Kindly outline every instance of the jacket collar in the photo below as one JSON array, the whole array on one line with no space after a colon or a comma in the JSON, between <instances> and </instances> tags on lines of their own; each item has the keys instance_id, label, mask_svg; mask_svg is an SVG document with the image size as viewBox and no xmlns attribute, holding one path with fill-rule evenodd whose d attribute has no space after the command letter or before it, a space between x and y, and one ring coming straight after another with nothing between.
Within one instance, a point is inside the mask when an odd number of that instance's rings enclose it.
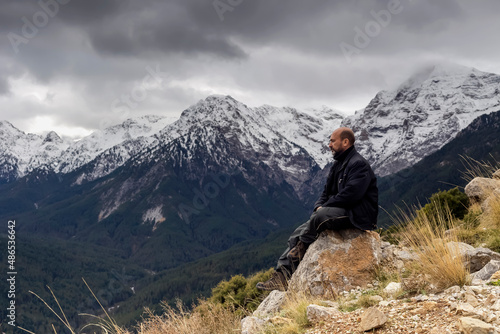
<instances>
[{"instance_id":1,"label":"jacket collar","mask_svg":"<svg viewBox=\"0 0 500 334\"><path fill-rule=\"evenodd\" d=\"M350 151L346 154L348 155L343 159L341 169L344 169L349 161L357 152L354 146L354 144L350 149L349 147Z\"/></svg>"}]
</instances>

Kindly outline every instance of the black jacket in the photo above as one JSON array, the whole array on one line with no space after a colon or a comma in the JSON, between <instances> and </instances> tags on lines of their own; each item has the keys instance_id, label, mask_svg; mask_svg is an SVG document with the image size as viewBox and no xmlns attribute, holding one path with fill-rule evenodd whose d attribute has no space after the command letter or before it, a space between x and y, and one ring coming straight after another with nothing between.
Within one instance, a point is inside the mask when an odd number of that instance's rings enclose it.
<instances>
[{"instance_id":1,"label":"black jacket","mask_svg":"<svg viewBox=\"0 0 500 334\"><path fill-rule=\"evenodd\" d=\"M358 228L365 230L371 230L376 229L377 225L378 207L378 195L377 180L375 175L368 162L352 146L352 149L341 163L341 166L336 166L340 161L335 161L330 171L324 190L314 206L315 211L319 206L328 207L339 207L347 209L351 223ZM338 184L338 189L333 185ZM340 168L335 172L338 167Z\"/></svg>"}]
</instances>

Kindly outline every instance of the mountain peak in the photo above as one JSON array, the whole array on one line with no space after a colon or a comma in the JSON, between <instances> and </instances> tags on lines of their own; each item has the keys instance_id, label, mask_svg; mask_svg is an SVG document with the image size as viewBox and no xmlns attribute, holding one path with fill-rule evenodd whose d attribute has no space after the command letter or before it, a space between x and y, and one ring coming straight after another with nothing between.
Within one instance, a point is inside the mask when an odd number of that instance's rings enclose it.
<instances>
[{"instance_id":1,"label":"mountain peak","mask_svg":"<svg viewBox=\"0 0 500 334\"><path fill-rule=\"evenodd\" d=\"M430 153L439 149L480 115L500 109L500 76L492 73L482 72L473 68L448 63L444 63L425 68L408 79L396 90L379 92L363 111L347 118L344 124L353 128L364 140L358 146L358 150L371 162L377 174L381 176L387 175L412 165Z\"/></svg>"},{"instance_id":2,"label":"mountain peak","mask_svg":"<svg viewBox=\"0 0 500 334\"><path fill-rule=\"evenodd\" d=\"M240 111L244 110L248 110L248 107L244 104L236 100L232 97L228 95L211 95L202 100L199 101L182 112L180 119L184 119L186 120L193 119L200 120L205 119L215 121L220 119L235 118L232 116L239 114Z\"/></svg>"},{"instance_id":3,"label":"mountain peak","mask_svg":"<svg viewBox=\"0 0 500 334\"><path fill-rule=\"evenodd\" d=\"M43 144L48 143L61 143L63 142L61 138L59 136L55 131L50 131L47 135L43 141Z\"/></svg>"},{"instance_id":4,"label":"mountain peak","mask_svg":"<svg viewBox=\"0 0 500 334\"><path fill-rule=\"evenodd\" d=\"M471 67L468 67L456 64L454 63L444 62L441 63L425 67L421 69L414 74L399 87L399 89L418 88L430 80L438 80L444 78L464 78L468 76L473 72L480 72L475 69Z\"/></svg>"},{"instance_id":5,"label":"mountain peak","mask_svg":"<svg viewBox=\"0 0 500 334\"><path fill-rule=\"evenodd\" d=\"M15 133L23 133L24 135L24 132L18 129L12 124L9 122L5 120L1 121L0 122L0 134L4 133L2 132Z\"/></svg>"}]
</instances>

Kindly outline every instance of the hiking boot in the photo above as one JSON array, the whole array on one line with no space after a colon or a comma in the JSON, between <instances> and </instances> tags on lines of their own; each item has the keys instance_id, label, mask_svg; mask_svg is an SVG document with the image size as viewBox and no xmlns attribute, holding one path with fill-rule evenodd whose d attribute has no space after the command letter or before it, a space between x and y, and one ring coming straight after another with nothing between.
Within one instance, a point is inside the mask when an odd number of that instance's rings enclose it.
<instances>
[{"instance_id":1,"label":"hiking boot","mask_svg":"<svg viewBox=\"0 0 500 334\"><path fill-rule=\"evenodd\" d=\"M296 245L296 246L291 249L288 254L287 257L291 262L300 262L303 258L306 252L307 248L305 244L301 241L299 240Z\"/></svg>"},{"instance_id":2,"label":"hiking boot","mask_svg":"<svg viewBox=\"0 0 500 334\"><path fill-rule=\"evenodd\" d=\"M270 279L265 282L261 282L257 283L256 288L260 290L271 291L276 290L285 291L287 290L288 282L284 274L280 271L275 271L270 278Z\"/></svg>"}]
</instances>

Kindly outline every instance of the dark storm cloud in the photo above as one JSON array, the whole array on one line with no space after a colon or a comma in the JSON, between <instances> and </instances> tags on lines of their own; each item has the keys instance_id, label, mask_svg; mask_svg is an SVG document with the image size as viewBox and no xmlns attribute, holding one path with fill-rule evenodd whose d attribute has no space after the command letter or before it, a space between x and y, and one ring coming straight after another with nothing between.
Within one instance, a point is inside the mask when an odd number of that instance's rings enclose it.
<instances>
[{"instance_id":1,"label":"dark storm cloud","mask_svg":"<svg viewBox=\"0 0 500 334\"><path fill-rule=\"evenodd\" d=\"M9 91L9 85L6 79L4 78L0 78L0 95L4 95L8 93Z\"/></svg>"},{"instance_id":2,"label":"dark storm cloud","mask_svg":"<svg viewBox=\"0 0 500 334\"><path fill-rule=\"evenodd\" d=\"M118 6L111 5L107 7L114 15L102 15L98 18L93 17L92 11L101 12L101 8L99 4L91 8L87 7L85 0L72 0L85 9L84 16L91 18L92 24L87 24L86 29L92 44L97 51L107 55L130 56L136 56L161 53L168 54L172 53L193 54L207 53L225 58L240 58L245 57L245 52L237 45L230 41L227 34L218 35L208 26L201 24L194 19L187 3L183 1L144 1L131 1ZM69 24L73 24L73 19L80 11L76 6L71 8L70 15L62 17ZM216 16L214 10L209 2L201 2L207 15ZM87 21L79 19L79 23L85 26Z\"/></svg>"},{"instance_id":3,"label":"dark storm cloud","mask_svg":"<svg viewBox=\"0 0 500 334\"><path fill-rule=\"evenodd\" d=\"M399 83L420 67L447 59L486 70L500 72L497 56L500 48L492 39L500 28L496 15L500 10L500 0L487 0L476 2L465 0L399 0L400 9L362 46L356 45L357 32L377 22L373 13L382 13L398 0L202 0L0 0L0 109L4 119L27 119L36 115L49 116L62 124L96 129L103 116L117 121L144 113L177 112L212 93L229 94L247 104L304 105L315 106L319 103L352 111L364 107L377 92ZM112 113L112 102L130 94L148 73L147 68L158 67L165 75L165 85L148 90L146 98L125 114ZM56 13L31 36L17 46L17 53L8 37L14 33L23 37L23 26L43 10L41 3L53 3L61 1ZM358 48L349 60L339 46L344 43ZM226 3L226 10L214 7L218 3Z\"/></svg>"}]
</instances>

